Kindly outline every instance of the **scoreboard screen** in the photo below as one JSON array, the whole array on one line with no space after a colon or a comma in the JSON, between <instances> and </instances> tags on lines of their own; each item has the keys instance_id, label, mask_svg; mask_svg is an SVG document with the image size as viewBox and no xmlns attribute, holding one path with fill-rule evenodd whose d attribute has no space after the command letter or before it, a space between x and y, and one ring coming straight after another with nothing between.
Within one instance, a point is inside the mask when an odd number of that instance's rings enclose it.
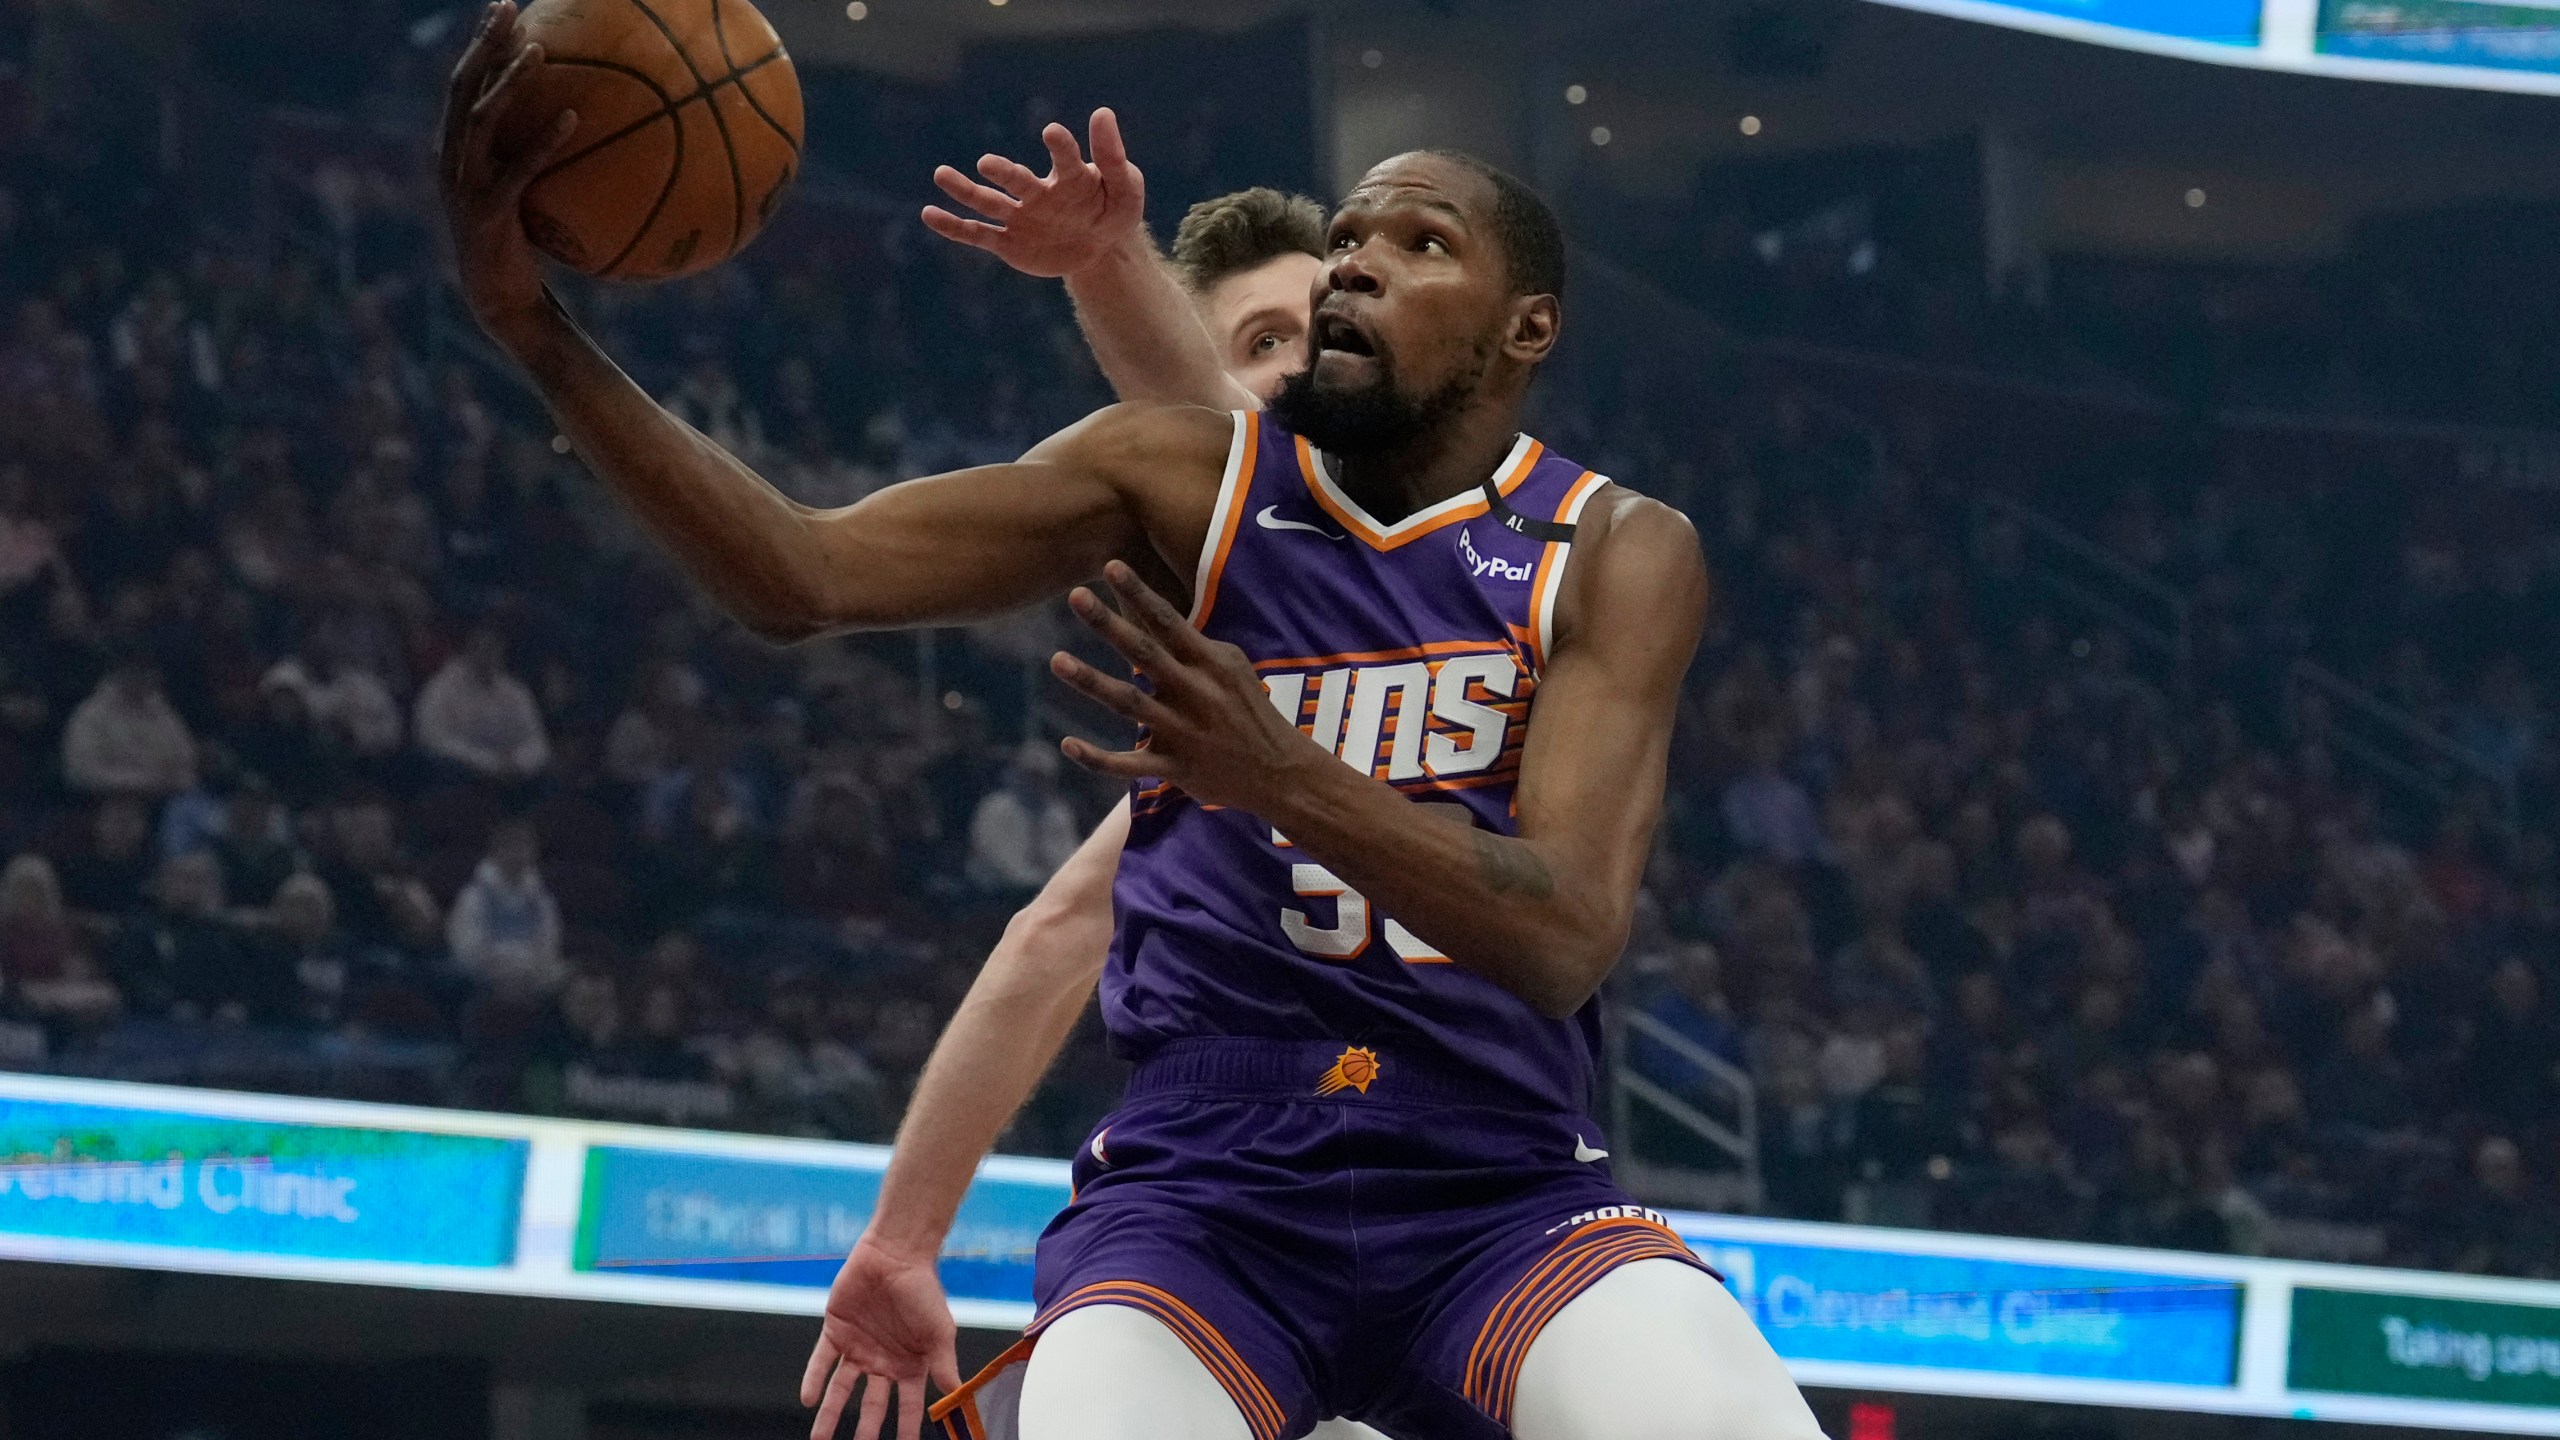
<instances>
[{"instance_id":1,"label":"scoreboard screen","mask_svg":"<svg viewBox=\"0 0 2560 1440\"><path fill-rule=\"evenodd\" d=\"M2086 42L2225 65L2439 86L2560 93L2560 0L1876 0L1884 4Z\"/></svg>"}]
</instances>

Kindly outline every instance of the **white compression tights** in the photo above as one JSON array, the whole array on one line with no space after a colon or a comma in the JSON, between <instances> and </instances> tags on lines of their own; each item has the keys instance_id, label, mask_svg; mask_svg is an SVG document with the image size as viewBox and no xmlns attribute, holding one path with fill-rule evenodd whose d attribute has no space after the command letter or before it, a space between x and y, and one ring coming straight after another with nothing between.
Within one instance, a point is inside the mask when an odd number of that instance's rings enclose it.
<instances>
[{"instance_id":1,"label":"white compression tights","mask_svg":"<svg viewBox=\"0 0 2560 1440\"><path fill-rule=\"evenodd\" d=\"M1821 1440L1821 1430L1780 1362L1730 1293L1703 1272L1671 1260L1647 1260L1620 1267L1571 1302L1544 1327L1523 1361L1514 1409L1517 1440ZM1033 1353L1022 1395L1020 1440L1250 1440L1249 1428L1222 1386L1169 1328L1140 1310L1098 1304L1072 1312L1050 1325ZM1309 1440L1383 1440L1378 1431L1346 1421L1327 1421Z\"/></svg>"},{"instance_id":2,"label":"white compression tights","mask_svg":"<svg viewBox=\"0 0 2560 1440\"><path fill-rule=\"evenodd\" d=\"M1513 1431L1518 1440L1822 1440L1821 1430L1784 1366L1736 1299L1710 1275L1674 1260L1656 1259L1626 1264L1603 1277L1548 1321L1523 1360L1514 1402Z\"/></svg>"}]
</instances>

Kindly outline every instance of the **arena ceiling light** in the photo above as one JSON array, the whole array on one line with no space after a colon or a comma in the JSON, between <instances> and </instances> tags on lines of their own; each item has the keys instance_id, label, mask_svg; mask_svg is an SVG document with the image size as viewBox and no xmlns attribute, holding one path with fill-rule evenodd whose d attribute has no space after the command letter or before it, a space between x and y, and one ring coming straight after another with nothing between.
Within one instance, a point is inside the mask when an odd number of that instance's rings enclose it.
<instances>
[{"instance_id":1,"label":"arena ceiling light","mask_svg":"<svg viewBox=\"0 0 2560 1440\"><path fill-rule=\"evenodd\" d=\"M2103 45L2223 65L2433 86L2560 94L2560 0L1876 0L1897 7Z\"/></svg>"}]
</instances>

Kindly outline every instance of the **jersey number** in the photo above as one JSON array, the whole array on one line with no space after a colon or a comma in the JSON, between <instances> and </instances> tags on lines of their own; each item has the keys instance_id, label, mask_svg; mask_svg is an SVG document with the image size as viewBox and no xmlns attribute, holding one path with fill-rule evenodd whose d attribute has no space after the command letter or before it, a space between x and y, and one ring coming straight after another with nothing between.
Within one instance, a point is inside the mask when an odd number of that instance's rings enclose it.
<instances>
[{"instance_id":1,"label":"jersey number","mask_svg":"<svg viewBox=\"0 0 2560 1440\"><path fill-rule=\"evenodd\" d=\"M1300 863L1292 865L1292 888L1299 897L1333 901L1334 923L1329 927L1317 926L1305 910L1284 906L1279 917L1282 931L1295 947L1308 956L1333 961L1352 961L1366 952L1372 942L1372 910L1367 899L1320 864ZM1381 919L1379 927L1390 950L1405 963L1449 963L1451 958L1431 948L1394 919Z\"/></svg>"}]
</instances>

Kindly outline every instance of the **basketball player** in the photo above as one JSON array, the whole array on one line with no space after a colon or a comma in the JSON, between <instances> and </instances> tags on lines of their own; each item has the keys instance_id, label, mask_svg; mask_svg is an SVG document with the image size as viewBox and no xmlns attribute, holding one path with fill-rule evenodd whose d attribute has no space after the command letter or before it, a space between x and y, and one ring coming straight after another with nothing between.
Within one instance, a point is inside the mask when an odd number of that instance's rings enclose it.
<instances>
[{"instance_id":1,"label":"basketball player","mask_svg":"<svg viewBox=\"0 0 2560 1440\"><path fill-rule=\"evenodd\" d=\"M1527 388L1560 331L1563 243L1541 200L1492 166L1444 152L1402 155L1373 168L1333 217L1313 311L1313 357L1266 414L1120 405L1075 424L1014 462L904 483L837 512L801 508L634 387L548 294L519 216L522 188L562 137L499 156L490 137L541 62L500 0L453 78L442 176L463 293L484 330L531 375L582 458L717 601L769 639L974 620L1057 593L1130 662L1143 687L1059 655L1058 678L1145 729L1137 750L1064 742L1070 759L1134 784L1104 1012L1116 1043L1138 1062L1128 1097L1077 1162L1078 1196L1043 1238L1034 1296L1042 1306L1016 1401L1025 1440L1279 1439L1341 1412L1403 1437L1811 1437L1812 1416L1738 1305L1671 1233L1609 1181L1588 1113L1597 1033L1589 1003L1622 947L1661 794L1675 698L1704 617L1705 574L1683 518L1548 453L1517 430ZM1118 605L1076 583L1100 571Z\"/></svg>"},{"instance_id":2,"label":"basketball player","mask_svg":"<svg viewBox=\"0 0 2560 1440\"><path fill-rule=\"evenodd\" d=\"M939 234L994 254L1020 272L1063 279L1089 344L1121 398L1253 408L1306 362L1309 292L1320 266L1326 215L1313 200L1260 187L1194 205L1178 228L1168 267L1143 226L1143 183L1106 108L1092 116L1090 162L1063 125L1046 129L1051 171L1045 178L999 155L979 161L994 191L945 166L935 177L946 193L994 221L968 220L928 207L924 221ZM1130 820L1125 800L1008 927L937 1046L913 1095L871 1224L838 1276L828 1308L840 1321L828 1360L877 1384L907 1382L910 1411L928 1374L956 1389L955 1330L937 1273L938 1255L978 1165L1053 1060L1097 983L1113 937L1112 885ZM1315 1440L1381 1440L1370 1427L1332 1419L1315 1430ZM819 1413L813 1435L833 1435L838 1414L832 1406ZM818 1402L826 1376L816 1372L806 1401ZM854 1440L874 1440L868 1415Z\"/></svg>"}]
</instances>

